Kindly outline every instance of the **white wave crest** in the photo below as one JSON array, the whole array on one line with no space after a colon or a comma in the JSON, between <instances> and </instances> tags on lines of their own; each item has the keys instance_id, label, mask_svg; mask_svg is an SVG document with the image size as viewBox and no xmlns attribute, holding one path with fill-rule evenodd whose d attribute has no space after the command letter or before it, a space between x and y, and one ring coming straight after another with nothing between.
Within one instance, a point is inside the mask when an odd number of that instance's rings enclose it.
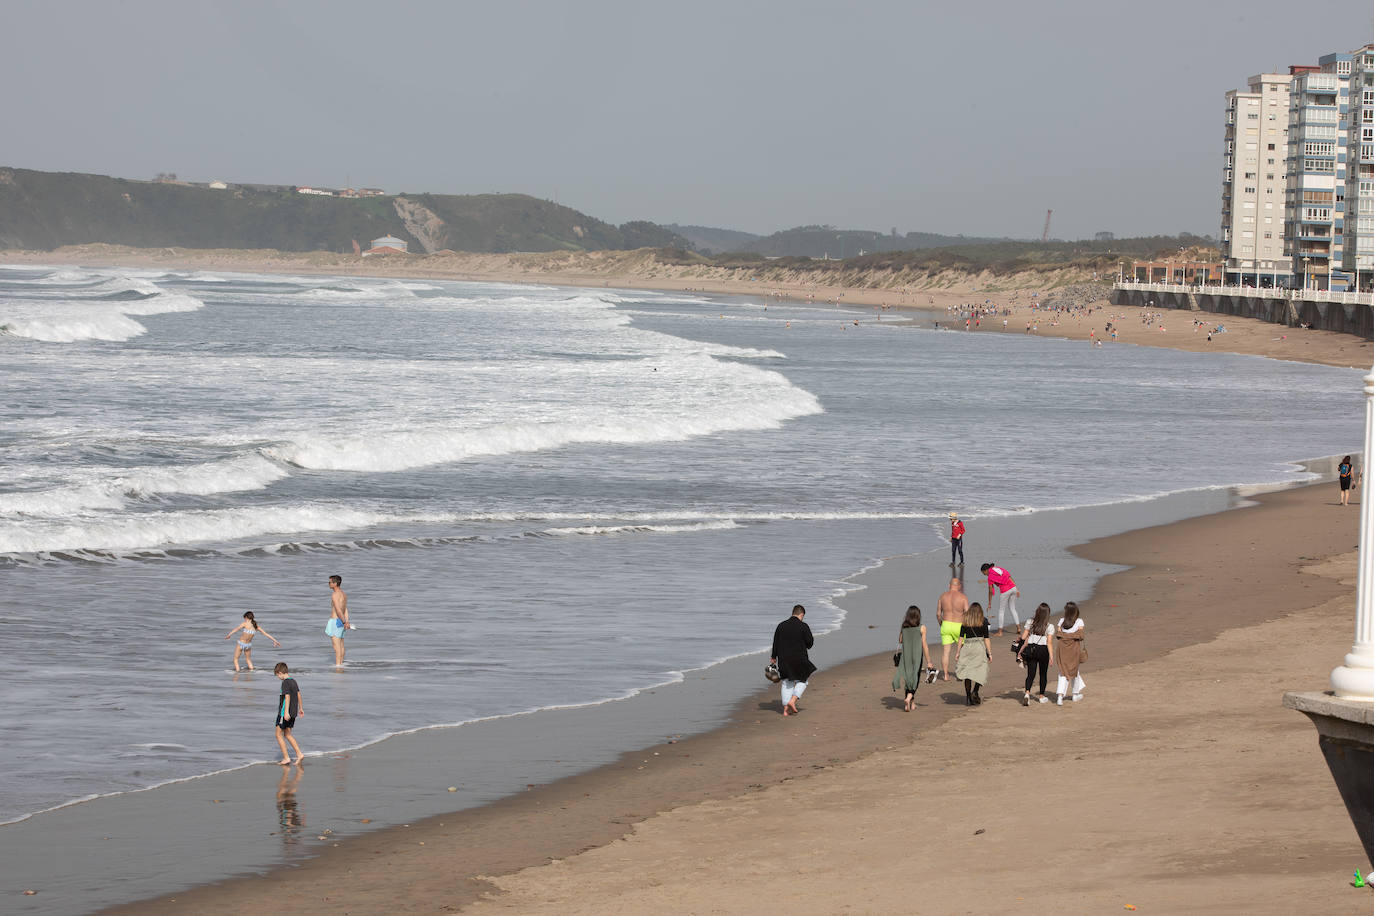
<instances>
[{"instance_id":1,"label":"white wave crest","mask_svg":"<svg viewBox=\"0 0 1374 916\"><path fill-rule=\"evenodd\" d=\"M68 343L85 340L125 341L146 333L146 327L130 317L198 310L205 305L199 298L182 293L165 291L150 281L129 277L116 277L83 289L83 294L105 295L124 292L139 293L147 298L98 300L84 299L17 299L0 302L0 331L19 337L54 343Z\"/></svg>"},{"instance_id":2,"label":"white wave crest","mask_svg":"<svg viewBox=\"0 0 1374 916\"><path fill-rule=\"evenodd\" d=\"M426 427L376 428L354 435L301 435L290 442L264 450L269 457L309 469L389 472L507 454L537 452L582 443L637 444L672 442L729 431L778 428L787 420L823 412L816 396L793 385L781 373L694 355L665 366L663 387L630 388L628 377L617 400L568 405L553 418L541 422L513 421L472 428L456 428L450 421ZM598 389L599 396L612 389L608 386Z\"/></svg>"},{"instance_id":3,"label":"white wave crest","mask_svg":"<svg viewBox=\"0 0 1374 916\"><path fill-rule=\"evenodd\" d=\"M15 521L0 519L0 553L26 554L89 550L120 551L157 549L169 546L226 541L269 535L340 531L367 527L392 520L390 516L334 506L302 505L290 506L144 513L105 518L101 517L50 521Z\"/></svg>"},{"instance_id":4,"label":"white wave crest","mask_svg":"<svg viewBox=\"0 0 1374 916\"><path fill-rule=\"evenodd\" d=\"M727 519L723 520L673 525L635 525L560 527L545 529L544 533L557 536L596 535L613 535L650 532L655 533L684 533L713 530L728 530L742 527L735 522Z\"/></svg>"},{"instance_id":5,"label":"white wave crest","mask_svg":"<svg viewBox=\"0 0 1374 916\"><path fill-rule=\"evenodd\" d=\"M0 494L0 515L18 515L57 518L97 510L122 509L132 500L167 494L208 495L261 489L286 476L287 470L257 453L220 461L183 467L149 467L120 471L90 482L45 490Z\"/></svg>"}]
</instances>

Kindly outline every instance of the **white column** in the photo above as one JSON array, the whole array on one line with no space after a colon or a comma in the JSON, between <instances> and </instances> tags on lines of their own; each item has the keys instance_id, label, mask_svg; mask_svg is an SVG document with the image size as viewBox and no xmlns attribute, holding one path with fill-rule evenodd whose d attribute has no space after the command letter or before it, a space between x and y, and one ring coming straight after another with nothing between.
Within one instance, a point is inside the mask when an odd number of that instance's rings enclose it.
<instances>
[{"instance_id":1,"label":"white column","mask_svg":"<svg viewBox=\"0 0 1374 916\"><path fill-rule=\"evenodd\" d=\"M1355 643L1342 664L1331 672L1331 683L1337 697L1374 702L1374 499L1366 488L1360 495L1360 519L1359 562L1355 627ZM1364 446L1361 464L1366 464L1374 454L1374 368L1363 380L1366 399Z\"/></svg>"}]
</instances>

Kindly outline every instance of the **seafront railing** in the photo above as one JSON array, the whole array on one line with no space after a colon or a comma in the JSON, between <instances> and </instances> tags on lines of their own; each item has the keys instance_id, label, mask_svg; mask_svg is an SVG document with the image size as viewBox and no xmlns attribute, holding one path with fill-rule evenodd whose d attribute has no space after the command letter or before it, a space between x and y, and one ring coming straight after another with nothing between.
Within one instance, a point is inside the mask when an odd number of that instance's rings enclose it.
<instances>
[{"instance_id":1,"label":"seafront railing","mask_svg":"<svg viewBox=\"0 0 1374 916\"><path fill-rule=\"evenodd\" d=\"M1126 280L1114 284L1115 289L1126 291L1145 291L1150 292L1208 294L1295 301L1374 305L1374 292L1340 292L1312 289L1294 289L1217 284L1192 284L1161 282L1133 282Z\"/></svg>"}]
</instances>

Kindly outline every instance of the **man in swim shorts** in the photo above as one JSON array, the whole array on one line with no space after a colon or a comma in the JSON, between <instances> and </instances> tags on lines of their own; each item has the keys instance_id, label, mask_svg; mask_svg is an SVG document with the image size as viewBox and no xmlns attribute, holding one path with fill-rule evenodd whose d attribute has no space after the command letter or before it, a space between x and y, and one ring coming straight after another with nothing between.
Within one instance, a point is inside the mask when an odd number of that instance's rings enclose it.
<instances>
[{"instance_id":1,"label":"man in swim shorts","mask_svg":"<svg viewBox=\"0 0 1374 916\"><path fill-rule=\"evenodd\" d=\"M344 637L346 630L350 629L346 594L341 587L341 575L331 575L328 581L331 592L331 616L326 627L326 634L331 638L336 660L336 666L342 666L345 655Z\"/></svg>"},{"instance_id":2,"label":"man in swim shorts","mask_svg":"<svg viewBox=\"0 0 1374 916\"><path fill-rule=\"evenodd\" d=\"M942 648L942 680L946 681L950 680L950 653L959 640L969 603L962 590L962 582L958 577L950 579L948 590L940 596L937 605L937 618L939 622Z\"/></svg>"},{"instance_id":3,"label":"man in swim shorts","mask_svg":"<svg viewBox=\"0 0 1374 916\"><path fill-rule=\"evenodd\" d=\"M1001 594L998 612L998 629L994 635L1003 636L1005 612L1010 608L1015 626L1019 629L1019 618L1016 608L1016 597L1020 593L1009 573L1003 568L991 563L984 563L979 570L987 576L988 590L988 608L990 612L995 587Z\"/></svg>"}]
</instances>

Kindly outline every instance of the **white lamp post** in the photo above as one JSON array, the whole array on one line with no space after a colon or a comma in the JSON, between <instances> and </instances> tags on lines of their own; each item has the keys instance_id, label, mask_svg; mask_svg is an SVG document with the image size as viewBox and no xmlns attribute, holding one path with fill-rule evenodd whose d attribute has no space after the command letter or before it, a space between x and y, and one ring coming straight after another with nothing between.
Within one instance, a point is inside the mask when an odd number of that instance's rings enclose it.
<instances>
[{"instance_id":1,"label":"white lamp post","mask_svg":"<svg viewBox=\"0 0 1374 916\"><path fill-rule=\"evenodd\" d=\"M1353 700L1374 702L1374 498L1367 493L1360 498L1360 525L1359 558L1355 628L1355 643L1342 664L1331 672L1331 683L1337 697ZM1374 369L1363 379L1366 404L1363 460L1367 461L1374 452Z\"/></svg>"}]
</instances>

